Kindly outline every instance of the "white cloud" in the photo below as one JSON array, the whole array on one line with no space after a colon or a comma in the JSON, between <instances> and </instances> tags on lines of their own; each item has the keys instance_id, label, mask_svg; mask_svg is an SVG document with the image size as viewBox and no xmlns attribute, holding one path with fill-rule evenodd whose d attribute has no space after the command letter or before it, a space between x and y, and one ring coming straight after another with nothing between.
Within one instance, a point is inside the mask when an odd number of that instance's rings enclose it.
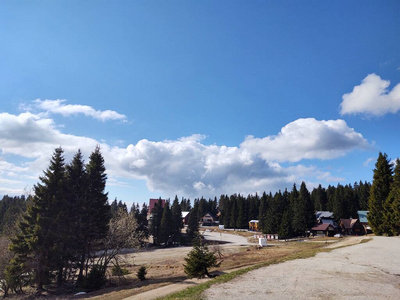
<instances>
[{"instance_id":1,"label":"white cloud","mask_svg":"<svg viewBox=\"0 0 400 300\"><path fill-rule=\"evenodd\" d=\"M87 116L93 117L93 118L104 122L110 120L117 120L126 121L126 116L111 110L100 111L86 105L80 105L64 104L67 100L62 99L52 100L44 100L36 99L33 104L38 108L47 112L47 113L60 114L64 116L68 116L72 115L83 114Z\"/></svg>"},{"instance_id":2,"label":"white cloud","mask_svg":"<svg viewBox=\"0 0 400 300\"><path fill-rule=\"evenodd\" d=\"M356 132L353 128L348 127L344 120L324 120L320 121L313 118L299 119L284 126L278 135L261 138L256 138L250 136L240 145L253 155L260 155L264 160L284 162L286 161L295 162L305 159L332 159L342 156L355 149L368 147L368 143L361 134Z\"/></svg>"},{"instance_id":3,"label":"white cloud","mask_svg":"<svg viewBox=\"0 0 400 300\"><path fill-rule=\"evenodd\" d=\"M288 188L307 177L322 180L329 180L335 177L329 173L312 166L292 163L307 159L330 159L342 156L353 150L367 147L368 143L362 136L351 128L342 120L319 121L314 119L299 119L285 126L278 135L261 138L247 137L239 147L230 147L204 144L204 135L195 135L174 140L158 142L143 139L124 148L101 143L91 138L65 134L57 127L53 120L44 116L27 113L16 114L0 113L0 172L4 185L3 191L21 190L28 184L36 183L38 177L47 167L54 149L59 146L64 148L67 163L79 148L87 159L98 143L104 156L110 185L118 186L118 180L125 182L129 179L146 179L148 188L153 191L158 191L164 194L176 194L188 196L215 196L221 194L260 192ZM4 158L11 155L27 158L24 163L18 164ZM282 163L290 165L284 167Z\"/></svg>"},{"instance_id":4,"label":"white cloud","mask_svg":"<svg viewBox=\"0 0 400 300\"><path fill-rule=\"evenodd\" d=\"M368 158L365 162L364 160L363 166L365 167L369 167L370 164L376 160L376 158L370 157L372 158Z\"/></svg>"},{"instance_id":5,"label":"white cloud","mask_svg":"<svg viewBox=\"0 0 400 300\"><path fill-rule=\"evenodd\" d=\"M343 101L340 106L340 112L342 115L349 114L363 114L376 116L380 116L389 113L397 113L400 109L400 83L393 87L391 91L387 90L390 84L390 81L381 79L379 76L373 73L364 78L361 84L354 87L352 92L342 96Z\"/></svg>"}]
</instances>

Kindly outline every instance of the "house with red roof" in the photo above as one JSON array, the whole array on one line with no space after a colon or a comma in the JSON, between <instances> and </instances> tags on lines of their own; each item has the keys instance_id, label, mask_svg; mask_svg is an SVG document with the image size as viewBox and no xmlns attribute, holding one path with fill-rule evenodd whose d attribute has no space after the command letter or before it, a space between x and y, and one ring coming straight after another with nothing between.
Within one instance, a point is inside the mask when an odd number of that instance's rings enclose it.
<instances>
[{"instance_id":1,"label":"house with red roof","mask_svg":"<svg viewBox=\"0 0 400 300\"><path fill-rule=\"evenodd\" d=\"M165 204L165 201L167 200L163 199L159 198L159 199L150 199L149 202L149 213L151 212L154 207L156 203L158 203L159 200L161 200L162 206L163 208Z\"/></svg>"}]
</instances>

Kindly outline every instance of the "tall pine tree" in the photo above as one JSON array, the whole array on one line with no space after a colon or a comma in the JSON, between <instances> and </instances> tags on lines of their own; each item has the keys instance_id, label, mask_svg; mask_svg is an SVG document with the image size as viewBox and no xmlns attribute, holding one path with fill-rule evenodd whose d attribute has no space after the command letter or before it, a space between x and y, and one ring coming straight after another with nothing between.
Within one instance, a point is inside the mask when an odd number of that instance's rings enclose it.
<instances>
[{"instance_id":1,"label":"tall pine tree","mask_svg":"<svg viewBox=\"0 0 400 300\"><path fill-rule=\"evenodd\" d=\"M388 158L386 152L384 155L380 152L375 166L372 185L369 200L368 202L369 206L368 220L371 227L374 233L378 235L381 235L388 231L385 227L384 218L384 204L390 192L391 185L393 180L392 173L393 175L393 167Z\"/></svg>"},{"instance_id":2,"label":"tall pine tree","mask_svg":"<svg viewBox=\"0 0 400 300\"><path fill-rule=\"evenodd\" d=\"M394 235L396 236L400 234L400 159L396 159L396 165L394 171L393 181L391 186L391 190L385 202L384 208L385 212L384 220L385 224L386 232L389 235Z\"/></svg>"},{"instance_id":3,"label":"tall pine tree","mask_svg":"<svg viewBox=\"0 0 400 300\"><path fill-rule=\"evenodd\" d=\"M62 254L60 250L62 247L60 237L65 232L59 232L61 224L56 223L63 219L61 209L65 200L66 191L65 188L65 169L63 152L62 148L56 148L48 168L40 179L41 182L34 186L35 195L22 220L19 224L20 233L12 240L11 250L17 254L13 260L12 265L28 272L33 271L36 289L40 292L48 281L50 272L59 268Z\"/></svg>"},{"instance_id":4,"label":"tall pine tree","mask_svg":"<svg viewBox=\"0 0 400 300\"><path fill-rule=\"evenodd\" d=\"M172 232L173 238L175 242L179 242L181 238L181 231L184 226L182 219L182 212L181 207L179 203L178 197L176 196L171 207L172 219Z\"/></svg>"}]
</instances>

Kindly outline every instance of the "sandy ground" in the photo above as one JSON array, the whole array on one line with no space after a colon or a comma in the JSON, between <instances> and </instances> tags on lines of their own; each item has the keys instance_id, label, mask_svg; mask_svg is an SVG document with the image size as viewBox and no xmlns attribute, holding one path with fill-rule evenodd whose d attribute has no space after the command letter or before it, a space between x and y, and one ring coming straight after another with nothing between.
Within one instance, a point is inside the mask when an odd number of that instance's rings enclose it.
<instances>
[{"instance_id":1,"label":"sandy ground","mask_svg":"<svg viewBox=\"0 0 400 300\"><path fill-rule=\"evenodd\" d=\"M294 260L260 269L245 274L225 284L215 285L203 295L208 299L325 299L400 299L400 237L373 237L372 241L344 248L337 249L326 253L320 253L313 258Z\"/></svg>"},{"instance_id":2,"label":"sandy ground","mask_svg":"<svg viewBox=\"0 0 400 300\"><path fill-rule=\"evenodd\" d=\"M127 261L133 261L137 265L146 265L146 264L164 261L178 257L185 257L192 249L192 247L171 247L173 248L158 249L154 249L149 251L145 251L136 253L126 254L124 259ZM250 244L245 237L240 236L231 234L215 232L204 232L203 235L206 240L211 240L224 242L225 244L220 245L221 248L229 252L229 248L238 250L238 246L246 246Z\"/></svg>"}]
</instances>

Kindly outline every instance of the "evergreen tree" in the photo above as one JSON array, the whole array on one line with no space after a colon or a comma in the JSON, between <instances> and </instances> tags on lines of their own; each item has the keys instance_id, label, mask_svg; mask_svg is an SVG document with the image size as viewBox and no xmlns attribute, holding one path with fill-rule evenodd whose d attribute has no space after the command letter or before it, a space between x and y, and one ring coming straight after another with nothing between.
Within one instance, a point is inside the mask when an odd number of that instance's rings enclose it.
<instances>
[{"instance_id":1,"label":"evergreen tree","mask_svg":"<svg viewBox=\"0 0 400 300\"><path fill-rule=\"evenodd\" d=\"M188 240L192 242L198 235L199 222L198 217L198 208L199 204L198 201L195 201L192 209L189 214L188 224L187 231Z\"/></svg>"},{"instance_id":2,"label":"evergreen tree","mask_svg":"<svg viewBox=\"0 0 400 300\"><path fill-rule=\"evenodd\" d=\"M182 212L177 195L174 200L171 208L172 218L172 232L173 238L175 242L179 242L181 237L181 231L184 226L183 224L182 217Z\"/></svg>"},{"instance_id":3,"label":"evergreen tree","mask_svg":"<svg viewBox=\"0 0 400 300\"><path fill-rule=\"evenodd\" d=\"M391 190L386 201L384 206L385 212L384 220L385 224L384 228L387 228L387 234L396 236L400 234L400 159L397 158L395 167L394 172L393 181L391 186Z\"/></svg>"},{"instance_id":4,"label":"evergreen tree","mask_svg":"<svg viewBox=\"0 0 400 300\"><path fill-rule=\"evenodd\" d=\"M208 211L206 200L202 197L198 202L198 217L197 215L198 220L202 220L201 219Z\"/></svg>"},{"instance_id":5,"label":"evergreen tree","mask_svg":"<svg viewBox=\"0 0 400 300\"><path fill-rule=\"evenodd\" d=\"M279 225L279 230L278 232L279 238L284 239L290 238L292 235L291 223L290 214L290 210L288 209L287 211L286 209L282 217L280 227Z\"/></svg>"},{"instance_id":6,"label":"evergreen tree","mask_svg":"<svg viewBox=\"0 0 400 300\"><path fill-rule=\"evenodd\" d=\"M315 213L311 199L310 193L308 191L304 182L302 182L300 189L298 198L293 207L293 228L294 232L298 235L304 235L315 223Z\"/></svg>"},{"instance_id":7,"label":"evergreen tree","mask_svg":"<svg viewBox=\"0 0 400 300\"><path fill-rule=\"evenodd\" d=\"M239 194L237 198L237 210L236 228L245 229L243 228L248 228L246 208L245 201L245 199Z\"/></svg>"},{"instance_id":8,"label":"evergreen tree","mask_svg":"<svg viewBox=\"0 0 400 300\"><path fill-rule=\"evenodd\" d=\"M87 274L89 260L94 255L94 251L99 250L102 240L107 236L111 214L110 206L108 203L108 197L105 188L107 176L105 172L104 160L99 147L98 145L89 157L89 162L86 166L86 182L85 195L81 203L80 212L81 232L79 233L83 244L81 256L80 271L78 277L79 284L82 283L83 275L83 271L85 268Z\"/></svg>"},{"instance_id":9,"label":"evergreen tree","mask_svg":"<svg viewBox=\"0 0 400 300\"><path fill-rule=\"evenodd\" d=\"M181 203L180 201L181 210L184 211L188 212L190 211L192 207L191 206L190 199L188 199L182 198Z\"/></svg>"},{"instance_id":10,"label":"evergreen tree","mask_svg":"<svg viewBox=\"0 0 400 300\"><path fill-rule=\"evenodd\" d=\"M163 213L163 209L162 202L161 198L155 203L154 207L151 212L152 218L151 217L150 233L153 237L153 242L156 246L160 243L159 241L161 229L161 221Z\"/></svg>"},{"instance_id":11,"label":"evergreen tree","mask_svg":"<svg viewBox=\"0 0 400 300\"><path fill-rule=\"evenodd\" d=\"M258 219L260 202L257 194L253 195L255 196L249 195L248 196L247 200L249 204L248 215L249 215L248 218L250 220L256 220Z\"/></svg>"},{"instance_id":12,"label":"evergreen tree","mask_svg":"<svg viewBox=\"0 0 400 300\"><path fill-rule=\"evenodd\" d=\"M160 225L160 233L158 241L160 243L167 243L172 236L173 232L173 226L172 222L173 218L170 207L169 202L170 201L166 201L165 206L164 204L163 212Z\"/></svg>"},{"instance_id":13,"label":"evergreen tree","mask_svg":"<svg viewBox=\"0 0 400 300\"><path fill-rule=\"evenodd\" d=\"M384 204L390 192L391 185L393 180L392 173L393 175L393 167L388 158L386 152L384 155L380 152L375 166L373 178L373 182L371 188L369 200L368 202L369 206L368 220L371 227L374 233L378 235L381 235L387 232L387 228L385 228L384 219Z\"/></svg>"},{"instance_id":14,"label":"evergreen tree","mask_svg":"<svg viewBox=\"0 0 400 300\"><path fill-rule=\"evenodd\" d=\"M198 241L185 259L186 263L184 266L184 272L191 278L195 277L198 278L203 278L205 275L211 278L214 277L208 273L208 269L212 267L217 267L221 264L217 262L217 258L214 252L209 252L207 245L201 245L201 241Z\"/></svg>"},{"instance_id":15,"label":"evergreen tree","mask_svg":"<svg viewBox=\"0 0 400 300\"><path fill-rule=\"evenodd\" d=\"M87 232L86 223L88 199L87 188L87 173L80 149L74 156L72 161L66 168L66 174L68 190L68 201L71 207L70 222L69 228L71 236L70 243L72 254L78 262L79 268L78 279L80 282L83 278L84 261L86 252L86 242Z\"/></svg>"},{"instance_id":16,"label":"evergreen tree","mask_svg":"<svg viewBox=\"0 0 400 300\"><path fill-rule=\"evenodd\" d=\"M267 196L268 195L264 192L260 200L259 213L258 217L259 223L259 227L262 232L267 233L271 233L269 232L268 232L266 227L265 224L268 207L268 199L272 198L272 196L271 195Z\"/></svg>"},{"instance_id":17,"label":"evergreen tree","mask_svg":"<svg viewBox=\"0 0 400 300\"><path fill-rule=\"evenodd\" d=\"M326 192L324 188L322 188L321 184L320 184L317 189L313 189L312 194L311 192L311 197L314 203L315 210L318 211L325 211L327 206L327 197Z\"/></svg>"},{"instance_id":18,"label":"evergreen tree","mask_svg":"<svg viewBox=\"0 0 400 300\"><path fill-rule=\"evenodd\" d=\"M230 208L229 197L226 195L222 195L220 196L219 205L219 209L221 213L219 221L221 225L223 225L227 228L229 227L230 219Z\"/></svg>"},{"instance_id":19,"label":"evergreen tree","mask_svg":"<svg viewBox=\"0 0 400 300\"><path fill-rule=\"evenodd\" d=\"M5 195L1 201L0 199L0 235L8 235L14 231L13 228L17 227L17 221L20 217L26 210L28 200L26 199L24 195L20 196L12 197Z\"/></svg>"},{"instance_id":20,"label":"evergreen tree","mask_svg":"<svg viewBox=\"0 0 400 300\"><path fill-rule=\"evenodd\" d=\"M344 218L349 218L345 200L345 194L343 185L339 184L338 184L334 192L333 197L332 206L332 210L336 220L337 221Z\"/></svg>"},{"instance_id":21,"label":"evergreen tree","mask_svg":"<svg viewBox=\"0 0 400 300\"><path fill-rule=\"evenodd\" d=\"M230 218L229 228L236 228L236 222L238 214L237 197L236 193L235 195L231 195L230 200Z\"/></svg>"},{"instance_id":22,"label":"evergreen tree","mask_svg":"<svg viewBox=\"0 0 400 300\"><path fill-rule=\"evenodd\" d=\"M12 240L11 250L16 253L13 265L22 269L21 272L28 272L33 271L36 289L40 292L48 281L50 271L58 269L59 258L60 254L55 251L60 249L59 241L60 229L60 224L56 223L60 221L60 208L66 194L65 187L65 169L63 151L61 148L56 148L48 168L40 179L41 183L35 184L35 195L22 220L19 224L20 233ZM13 269L8 271L13 274Z\"/></svg>"},{"instance_id":23,"label":"evergreen tree","mask_svg":"<svg viewBox=\"0 0 400 300\"><path fill-rule=\"evenodd\" d=\"M355 191L357 193L358 201L358 206L360 209L361 210L368 210L368 201L370 193L371 188L371 184L367 182L364 182L360 181Z\"/></svg>"}]
</instances>

